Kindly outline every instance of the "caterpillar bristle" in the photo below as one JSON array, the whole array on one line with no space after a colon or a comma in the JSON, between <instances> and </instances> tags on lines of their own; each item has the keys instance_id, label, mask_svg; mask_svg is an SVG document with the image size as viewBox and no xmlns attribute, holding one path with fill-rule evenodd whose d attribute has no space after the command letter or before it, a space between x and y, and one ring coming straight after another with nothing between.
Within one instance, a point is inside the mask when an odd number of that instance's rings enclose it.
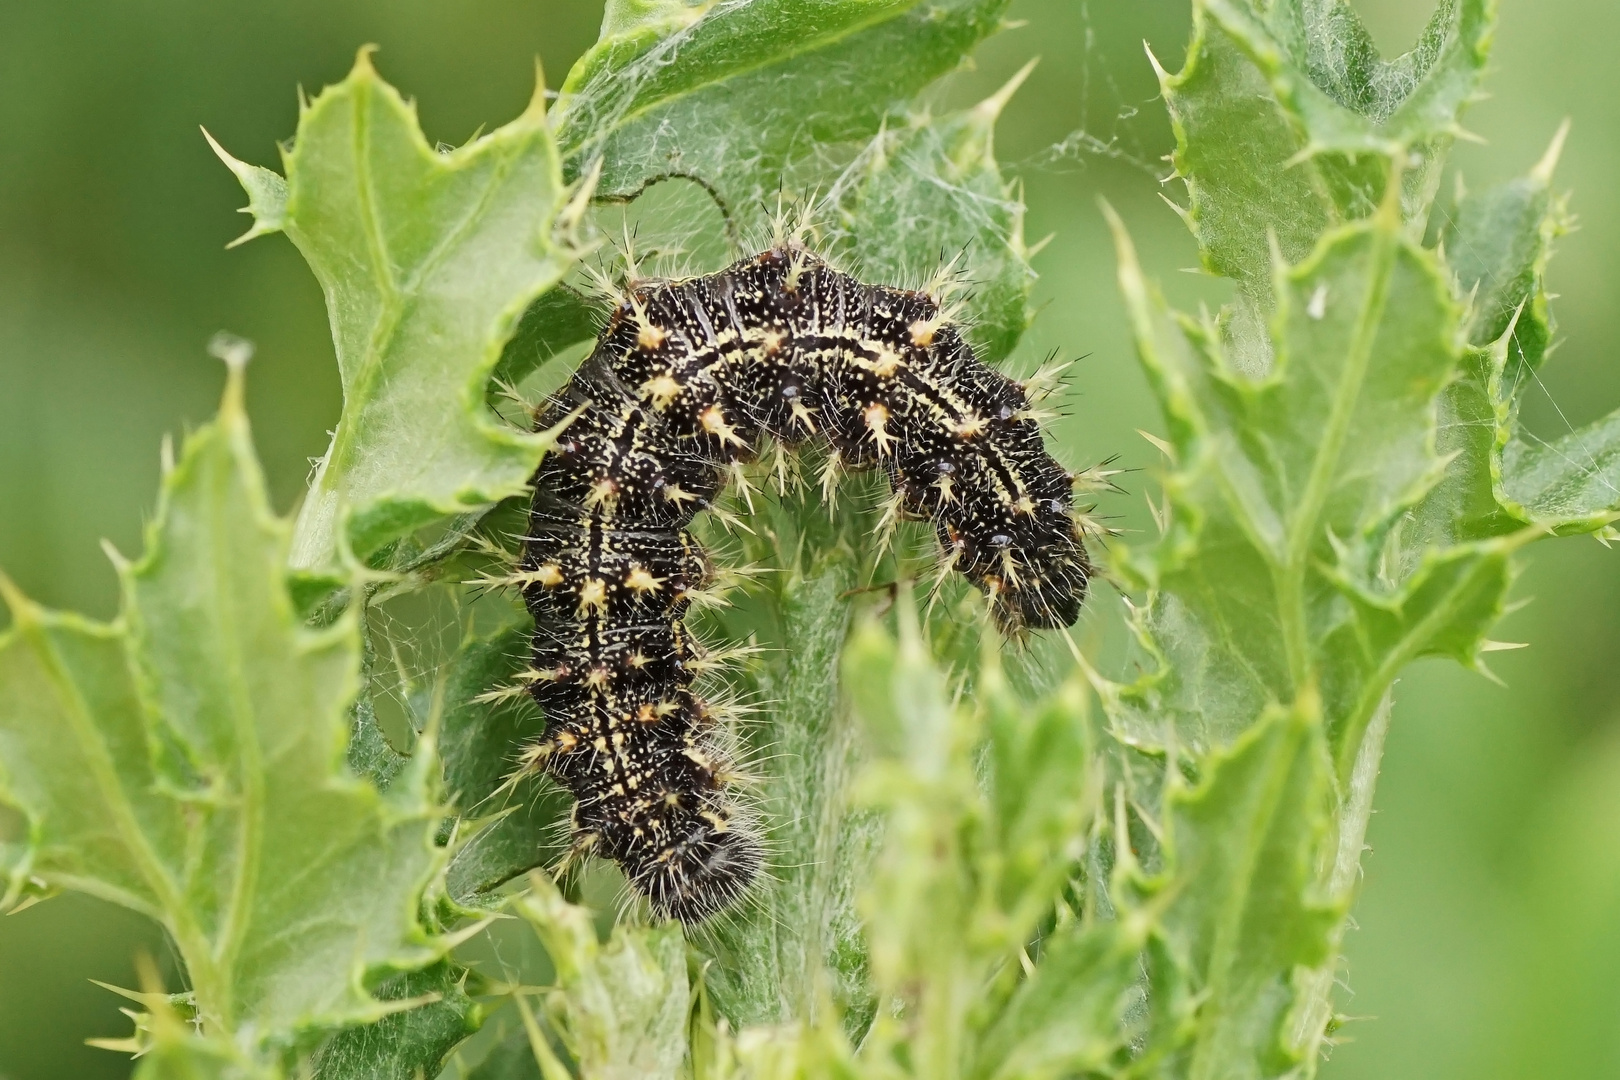
<instances>
[{"instance_id":1,"label":"caterpillar bristle","mask_svg":"<svg viewBox=\"0 0 1620 1080\"><path fill-rule=\"evenodd\" d=\"M1076 364L1075 360L1058 362L1050 357L1033 375L1022 381L1020 385L1029 401L1034 404L1043 401L1063 388L1063 374Z\"/></svg>"},{"instance_id":2,"label":"caterpillar bristle","mask_svg":"<svg viewBox=\"0 0 1620 1080\"><path fill-rule=\"evenodd\" d=\"M1125 494L1124 490L1115 483L1112 478L1122 474L1128 470L1108 468L1117 460L1117 456L1111 456L1103 461L1084 469L1070 471L1071 485L1076 492L1099 492L1106 491L1117 494Z\"/></svg>"},{"instance_id":3,"label":"caterpillar bristle","mask_svg":"<svg viewBox=\"0 0 1620 1080\"><path fill-rule=\"evenodd\" d=\"M700 672L711 671L724 671L733 669L744 659L759 655L766 651L761 645L740 645L718 649L697 651L687 664L688 669Z\"/></svg>"},{"instance_id":4,"label":"caterpillar bristle","mask_svg":"<svg viewBox=\"0 0 1620 1080\"><path fill-rule=\"evenodd\" d=\"M493 688L477 695L472 699L474 703L483 704L497 704L519 699L529 696L530 692L527 684L519 683Z\"/></svg>"},{"instance_id":5,"label":"caterpillar bristle","mask_svg":"<svg viewBox=\"0 0 1620 1080\"><path fill-rule=\"evenodd\" d=\"M834 447L828 454L819 478L823 498L830 514L836 510L836 496L839 481L842 475L842 459L838 450Z\"/></svg>"}]
</instances>

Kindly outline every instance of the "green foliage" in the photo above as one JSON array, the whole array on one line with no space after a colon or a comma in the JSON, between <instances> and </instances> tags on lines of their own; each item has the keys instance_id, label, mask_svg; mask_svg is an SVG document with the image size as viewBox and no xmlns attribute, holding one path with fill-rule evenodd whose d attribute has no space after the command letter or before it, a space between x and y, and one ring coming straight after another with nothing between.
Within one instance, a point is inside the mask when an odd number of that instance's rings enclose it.
<instances>
[{"instance_id":1,"label":"green foliage","mask_svg":"<svg viewBox=\"0 0 1620 1080\"><path fill-rule=\"evenodd\" d=\"M1110 1014L1095 1032L1077 1031L1072 1017L1055 1018L1048 998L1062 986L1026 984L1013 1009L1006 1002L1019 988L1015 974L1025 946L1059 903L1096 804L1099 773L1090 767L1088 697L1075 681L1044 702L1024 702L1010 690L993 651L981 671L974 700L952 703L947 678L930 659L910 611L902 609L900 644L870 625L855 635L846 652L844 679L873 746L872 761L855 787L857 797L883 814L885 839L861 901L874 981L882 1006L862 1047L862 1064L896 1056L909 1062L914 1076L998 1076L1009 1053L1024 1068L1064 1071L1089 1062L1095 1042L1108 1046L1115 1025ZM1129 951L1119 950L1112 974L1120 979L1101 993L1120 999L1134 977ZM1026 1039L1042 1043L1034 1053L1024 1045ZM984 776L976 766L982 744Z\"/></svg>"},{"instance_id":2,"label":"green foliage","mask_svg":"<svg viewBox=\"0 0 1620 1080\"><path fill-rule=\"evenodd\" d=\"M769 3L688 3L681 0L609 0L600 41L575 66L563 84L557 110L557 141L574 174L600 163L602 194L628 197L648 184L674 173L698 178L716 190L736 213L755 215L784 178L805 190L836 171L835 151L873 136L927 85L957 66L977 42L997 29L1008 0L841 0L773 0Z\"/></svg>"},{"instance_id":3,"label":"green foliage","mask_svg":"<svg viewBox=\"0 0 1620 1080\"><path fill-rule=\"evenodd\" d=\"M1240 369L1253 373L1266 364L1261 324L1269 311L1273 241L1290 263L1305 260L1328 228L1371 215L1383 202L1391 176L1398 177L1403 217L1422 229L1463 107L1476 93L1494 24L1494 0L1442 0L1414 50L1386 63L1346 0L1265 4L1246 0L1210 0L1194 4L1194 36L1183 71L1173 76L1160 72L1165 101L1177 134L1176 169L1187 185L1190 202L1186 215L1209 271L1240 282L1239 298L1227 315L1233 354ZM1398 157L1403 168L1393 174L1387 163Z\"/></svg>"},{"instance_id":4,"label":"green foliage","mask_svg":"<svg viewBox=\"0 0 1620 1080\"><path fill-rule=\"evenodd\" d=\"M1242 374L1228 361L1216 326L1173 317L1145 282L1121 233L1121 278L1145 366L1166 411L1177 468L1165 481L1164 532L1156 549L1122 551L1115 565L1152 596L1142 621L1163 659L1163 669L1134 686L1110 692L1122 724L1138 738L1202 749L1223 744L1251 725L1268 701L1291 701L1309 686L1321 686L1329 725L1358 737L1389 679L1370 695L1358 691L1364 674L1442 648L1464 660L1497 612L1494 605L1476 603L1470 592L1477 574L1506 583L1501 545L1461 552L1430 553L1400 586L1381 573L1395 520L1437 479L1433 399L1455 369L1455 312L1437 264L1403 237L1391 211L1329 235L1307 263L1278 271L1268 343L1275 362L1263 379ZM1459 624L1451 611L1473 614L1473 625Z\"/></svg>"},{"instance_id":5,"label":"green foliage","mask_svg":"<svg viewBox=\"0 0 1620 1080\"><path fill-rule=\"evenodd\" d=\"M645 1078L675 1080L685 1058L689 1003L686 954L681 928L672 922L652 929L620 923L607 944L600 944L588 911L564 900L548 876L536 874L529 894L516 901L515 909L533 925L555 967L557 986L546 998L546 1012L582 1076L596 1078ZM544 1074L569 1075L550 1062L526 1014L526 1023Z\"/></svg>"},{"instance_id":6,"label":"green foliage","mask_svg":"<svg viewBox=\"0 0 1620 1080\"><path fill-rule=\"evenodd\" d=\"M412 107L376 75L364 50L349 77L301 108L298 132L284 156L285 179L216 151L244 184L256 224L244 238L282 230L299 246L325 291L345 397L344 413L300 512L292 554L294 566L323 570L337 555L339 519L347 520L346 542L362 555L447 513L474 509L520 491L549 441L547 435L516 432L482 410L486 382L525 307L559 281L573 260L559 159L545 116L542 91L519 119L457 150L436 151L421 133Z\"/></svg>"},{"instance_id":7,"label":"green foliage","mask_svg":"<svg viewBox=\"0 0 1620 1080\"><path fill-rule=\"evenodd\" d=\"M406 1008L369 1025L344 1029L322 1044L311 1060L314 1074L333 1080L410 1080L436 1070L444 1056L482 1024L482 1008L468 994L469 971L450 962L441 961L421 971L401 973L381 984L375 993L380 1000L406 1004Z\"/></svg>"},{"instance_id":8,"label":"green foliage","mask_svg":"<svg viewBox=\"0 0 1620 1080\"><path fill-rule=\"evenodd\" d=\"M1210 756L1210 780L1190 792L1173 782L1165 797L1164 870L1147 884L1146 897L1163 905L1149 958L1150 1057L1157 1075L1198 1077L1279 1076L1309 1062L1315 1051L1308 1031L1289 1030L1287 1022L1294 972L1330 961L1332 932L1343 915L1342 907L1314 896L1315 855L1327 830L1330 782L1320 717L1306 700L1291 710L1272 708L1227 751Z\"/></svg>"},{"instance_id":9,"label":"green foliage","mask_svg":"<svg viewBox=\"0 0 1620 1080\"><path fill-rule=\"evenodd\" d=\"M1132 617L1147 674L1128 684L1094 680L1119 733L1197 769L1207 754L1242 753L1279 707L1312 721L1337 782L1315 781L1323 829L1278 834L1263 862L1305 868L1318 911L1343 911L1351 900L1394 677L1415 657L1439 654L1482 669L1488 631L1503 609L1515 550L1552 528L1593 529L1609 519L1618 501L1594 501L1557 520L1510 497L1524 475L1515 426L1519 381L1543 359L1549 324L1540 276L1563 213L1547 192L1556 149L1530 177L1460 204L1438 250L1421 242L1444 156L1477 81L1494 19L1490 4L1441 4L1415 51L1385 65L1345 5L1208 1L1195 6L1196 35L1184 71L1161 79L1178 135L1176 165L1192 199L1186 214L1210 270L1237 280L1237 298L1217 319L1174 314L1145 279L1117 218L1122 284L1144 368L1165 413L1169 436L1157 544L1118 546L1112 566L1145 596ZM1292 1062L1310 1063L1332 1027L1329 999L1341 920L1317 918L1265 991L1247 995L1272 1011L1242 1024L1244 1053L1199 1040L1175 1074L1279 1075ZM1199 1004L1200 1023L1221 1024L1212 1014L1243 1003L1236 983ZM1569 492L1599 470L1565 461L1581 479L1537 485Z\"/></svg>"},{"instance_id":10,"label":"green foliage","mask_svg":"<svg viewBox=\"0 0 1620 1080\"><path fill-rule=\"evenodd\" d=\"M375 1019L389 1010L362 986L368 970L382 964L421 965L438 952L419 925L416 898L443 861L429 842L437 766L428 741L385 796L342 768L346 710L358 689L358 623L352 613L317 631L299 625L286 588L288 530L269 510L247 430L240 366L233 369L219 418L193 435L164 481L163 498L140 563L118 563L125 593L124 617L110 627L42 610L6 586L14 626L0 641L0 794L28 817L29 843L7 870L9 904L25 893L71 887L122 903L161 921L180 950L203 1025L250 1041L285 1040L302 1030Z\"/></svg>"},{"instance_id":11,"label":"green foliage","mask_svg":"<svg viewBox=\"0 0 1620 1080\"><path fill-rule=\"evenodd\" d=\"M460 817L461 839L446 871L447 892L454 901L474 908L500 902L494 890L533 868L552 864L562 852L561 820L567 811L564 793L530 775L509 784L513 748L539 736L542 725L524 698L484 698L489 688L509 684L526 665L532 622L515 611L487 636L468 635L449 662L442 677L443 716L439 742L447 791Z\"/></svg>"},{"instance_id":12,"label":"green foliage","mask_svg":"<svg viewBox=\"0 0 1620 1080\"><path fill-rule=\"evenodd\" d=\"M846 255L872 280L905 281L938 261L973 282L971 295L963 299L963 316L973 328L974 340L991 363L1007 357L1029 324L1028 296L1034 279L1022 233L1023 204L1015 186L1004 180L993 155L993 129L1001 111L1031 69L1029 65L995 95L974 108L936 118L912 116L904 127L879 133L867 145L827 197L837 207L839 232L847 238Z\"/></svg>"},{"instance_id":13,"label":"green foliage","mask_svg":"<svg viewBox=\"0 0 1620 1080\"><path fill-rule=\"evenodd\" d=\"M786 1023L813 1012L824 997L864 1014L867 1009L866 959L854 903L856 885L874 842L872 823L844 798L859 760L858 734L847 711L839 708L838 672L849 615L848 591L859 586L863 568L857 537L874 522L846 506L836 522L816 513L818 494L803 490L760 507L755 536L743 545L748 560L763 570L746 607L715 620L728 639L758 641L765 647L738 680L745 695L761 703L762 723L747 745L757 757L764 825L776 870L744 908L693 941L697 950L712 961L706 983L716 1009L736 1025Z\"/></svg>"},{"instance_id":14,"label":"green foliage","mask_svg":"<svg viewBox=\"0 0 1620 1080\"><path fill-rule=\"evenodd\" d=\"M1473 485L1476 502L1486 507L1485 481L1495 508L1483 510L1468 527L1480 533L1501 532L1530 522L1561 532L1588 532L1607 524L1617 503L1617 455L1620 451L1620 412L1549 442L1521 432L1516 421L1521 396L1547 357L1555 330L1542 277L1554 240L1568 228L1568 211L1551 190L1552 176L1568 127L1560 131L1542 161L1526 176L1480 193L1463 195L1443 240L1460 287L1475 296L1468 332L1469 364L1448 402L1461 415L1482 420L1477 437L1491 442L1467 455L1471 461L1487 460L1490 472Z\"/></svg>"},{"instance_id":15,"label":"green foliage","mask_svg":"<svg viewBox=\"0 0 1620 1080\"><path fill-rule=\"evenodd\" d=\"M522 529L523 485L553 437L506 424L490 402L567 374L554 359L593 333L588 284L570 270L627 204L669 181L703 195L653 231L675 248L717 210L734 246L761 235L778 200L810 204L799 229L877 280L969 279L961 307L990 358L1011 354L1031 316L1020 190L995 161L992 129L1023 75L978 107L935 114L918 95L999 26L1006 0L611 0L600 39L567 76L549 120L540 89L522 117L456 150L430 148L409 105L361 57L349 76L304 107L280 174L219 154L247 189L254 236L283 231L305 255L327 295L346 407L293 530L270 516L247 435L238 348L219 418L192 436L167 476L145 559L124 566L125 614L109 627L42 610L4 585L14 624L0 640L0 798L23 815L26 837L0 847L8 906L79 888L160 919L186 962L187 994L145 988L135 1037L142 1077L433 1076L588 1078L1309 1077L1336 1027L1333 992L1396 676L1413 658L1441 655L1480 669L1522 546L1546 534L1604 530L1620 505L1620 422L1612 417L1549 444L1520 431L1519 393L1546 361L1553 330L1542 272L1568 217L1550 185L1559 142L1527 177L1458 199L1443 228L1429 223L1447 153L1478 86L1495 20L1489 0L1443 0L1413 52L1386 63L1343 0L1197 0L1187 63L1161 80L1204 268L1233 282L1233 301L1216 315L1173 312L1149 278L1112 210L1125 312L1167 429L1152 539L1109 542L1106 579L1129 598L1132 665L1110 670L1082 652L1053 680L995 639L974 596L946 589L921 620L906 586L889 606L866 584L920 577L931 536L903 524L887 552L874 489L829 506L808 474L761 464L706 529L712 546L761 570L704 629L756 647L729 684L759 715L736 736L752 758L773 872L740 908L689 934L626 909L610 920L612 872L551 875L562 852L567 800L514 765L543 722L518 686L530 625L510 599L483 594ZM490 972L448 949L514 914L550 959L548 972Z\"/></svg>"}]
</instances>

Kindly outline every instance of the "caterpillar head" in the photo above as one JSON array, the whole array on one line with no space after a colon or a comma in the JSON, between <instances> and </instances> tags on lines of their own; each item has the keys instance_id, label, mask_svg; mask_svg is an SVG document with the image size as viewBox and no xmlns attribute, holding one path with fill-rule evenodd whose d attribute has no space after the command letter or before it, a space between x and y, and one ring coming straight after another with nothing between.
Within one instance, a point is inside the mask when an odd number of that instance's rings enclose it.
<instances>
[{"instance_id":1,"label":"caterpillar head","mask_svg":"<svg viewBox=\"0 0 1620 1080\"><path fill-rule=\"evenodd\" d=\"M711 812L692 816L655 859L649 860L631 880L635 888L646 897L657 914L692 926L735 904L757 876L765 860L759 839L742 827L728 814Z\"/></svg>"},{"instance_id":2,"label":"caterpillar head","mask_svg":"<svg viewBox=\"0 0 1620 1080\"><path fill-rule=\"evenodd\" d=\"M1076 543L1068 550L1057 552L1041 552L1026 568L1020 580L1013 585L997 578L980 583L990 595L992 615L1003 633L1015 636L1032 629L1056 629L1070 626L1078 619L1086 594L1091 568L1083 547Z\"/></svg>"}]
</instances>

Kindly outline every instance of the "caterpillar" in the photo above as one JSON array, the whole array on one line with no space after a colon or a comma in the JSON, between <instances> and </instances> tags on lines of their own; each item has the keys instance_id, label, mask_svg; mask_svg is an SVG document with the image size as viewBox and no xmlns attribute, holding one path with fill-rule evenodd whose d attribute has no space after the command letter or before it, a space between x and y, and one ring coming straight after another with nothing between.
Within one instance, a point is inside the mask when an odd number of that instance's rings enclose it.
<instances>
[{"instance_id":1,"label":"caterpillar","mask_svg":"<svg viewBox=\"0 0 1620 1080\"><path fill-rule=\"evenodd\" d=\"M883 469L901 516L933 522L947 567L963 574L987 593L994 618L1006 632L1065 626L1077 619L1092 570L1072 506L1072 477L1047 451L1024 388L979 361L960 328L928 293L863 284L795 244L780 244L715 274L683 280L632 282L572 380L536 413L536 427L549 428L573 416L533 478L533 498L517 581L536 624L528 689L547 715L544 733L525 759L560 782L576 799L572 820L575 848L614 860L657 915L695 924L736 902L763 868L763 846L728 793L737 769L719 742L716 710L692 689L707 656L685 627L687 609L713 579L714 568L687 528L767 436L790 448L815 439L826 444L830 469Z\"/></svg>"}]
</instances>

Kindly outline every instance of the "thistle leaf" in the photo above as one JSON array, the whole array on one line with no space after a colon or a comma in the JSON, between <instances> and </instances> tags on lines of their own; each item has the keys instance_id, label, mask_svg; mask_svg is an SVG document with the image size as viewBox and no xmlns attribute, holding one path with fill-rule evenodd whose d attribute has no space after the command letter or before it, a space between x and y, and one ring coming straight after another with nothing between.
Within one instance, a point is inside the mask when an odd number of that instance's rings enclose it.
<instances>
[{"instance_id":1,"label":"thistle leaf","mask_svg":"<svg viewBox=\"0 0 1620 1080\"><path fill-rule=\"evenodd\" d=\"M1399 175L1401 215L1420 234L1464 106L1475 96L1496 18L1494 0L1441 0L1415 48L1392 61L1382 61L1359 18L1346 0L1284 0L1270 5L1248 0L1199 0L1194 6L1194 35L1184 70L1172 76L1161 71L1161 84L1177 137L1175 167L1191 198L1187 215L1208 271L1238 280L1243 288L1226 324L1239 367L1258 372L1268 364L1261 333L1270 293L1271 238L1288 262L1301 262L1330 227L1372 215L1384 201L1390 175Z\"/></svg>"},{"instance_id":2,"label":"thistle leaf","mask_svg":"<svg viewBox=\"0 0 1620 1080\"><path fill-rule=\"evenodd\" d=\"M179 947L206 1031L243 1034L244 1044L285 1039L296 1030L372 1020L388 1009L362 988L367 971L391 965L420 966L436 955L416 918L416 897L441 860L432 845L431 745L427 743L385 796L343 768L346 715L357 686L359 644L355 617L347 613L322 631L303 628L287 592L287 526L271 516L249 438L239 369L233 368L218 419L188 438L180 461L168 475L143 560L119 567L125 590L124 618L109 627L46 611L6 588L15 623L0 645L0 795L28 818L29 846L9 872L10 899L29 888L72 888L125 904L162 922Z\"/></svg>"},{"instance_id":3,"label":"thistle leaf","mask_svg":"<svg viewBox=\"0 0 1620 1080\"><path fill-rule=\"evenodd\" d=\"M1303 1048L1294 1045L1289 1023L1296 975L1329 959L1333 933L1345 913L1342 904L1313 895L1317 855L1331 822L1330 765L1319 718L1307 697L1292 709L1272 709L1229 750L1211 757L1204 782L1194 789L1173 783L1165 799L1164 871L1146 882L1139 911L1160 904L1149 966L1150 1075L1170 1077L1274 1077L1301 1063Z\"/></svg>"},{"instance_id":4,"label":"thistle leaf","mask_svg":"<svg viewBox=\"0 0 1620 1080\"><path fill-rule=\"evenodd\" d=\"M648 929L619 924L606 945L599 943L589 912L565 901L547 876L531 875L531 893L517 901L514 909L531 923L544 944L555 968L558 987L547 999L548 1014L585 1078L645 1077L674 1079L686 1056L689 1002L685 945L678 923Z\"/></svg>"},{"instance_id":5,"label":"thistle leaf","mask_svg":"<svg viewBox=\"0 0 1620 1080\"><path fill-rule=\"evenodd\" d=\"M150 1052L143 1056L133 1074L134 1080L280 1080L285 1075L274 1067L258 1064L248 1058L226 1040L189 1038L183 1027L161 1032Z\"/></svg>"},{"instance_id":6,"label":"thistle leaf","mask_svg":"<svg viewBox=\"0 0 1620 1080\"><path fill-rule=\"evenodd\" d=\"M847 790L860 758L859 738L849 713L839 706L838 671L849 615L847 591L858 583L858 563L842 534L852 527L846 517L842 529L812 511L816 498L802 491L761 507L755 540L745 545L765 571L747 604L715 615L729 640L757 640L770 646L744 673L749 697L768 704L769 727L749 732L761 782L760 812L774 866L747 905L693 940L694 952L712 960L704 979L715 1010L735 1027L787 1023L812 1013L819 995L828 995L861 1023L869 1006L865 948L854 903L855 887L870 858L873 823L848 805Z\"/></svg>"},{"instance_id":7,"label":"thistle leaf","mask_svg":"<svg viewBox=\"0 0 1620 1080\"><path fill-rule=\"evenodd\" d=\"M1148 1025L1135 1066L1146 1075L1311 1076L1332 1024L1332 996L1344 917L1354 893L1395 678L1417 656L1447 656L1479 670L1523 545L1550 532L1597 529L1612 517L1606 490L1615 431L1606 420L1551 447L1520 441L1517 394L1544 361L1552 331L1541 274L1566 215L1548 187L1561 136L1530 177L1462 200L1437 252L1420 246L1441 162L1479 77L1495 14L1488 0L1442 1L1414 52L1385 64L1342 2L1197 0L1195 41L1185 70L1162 81L1178 130L1177 166L1193 197L1188 216L1210 270L1238 279L1236 300L1215 319L1176 315L1145 282L1119 226L1121 280L1140 353L1169 428L1159 543L1118 546L1112 560L1122 583L1144 594L1131 615L1148 675L1126 686L1094 678L1118 738L1134 750L1157 750L1171 763L1164 803L1123 783L1111 890L1087 893L1155 921L1148 953ZM1298 805L1282 815L1233 898L1269 875L1276 888L1252 940L1240 929L1246 916L1185 918L1189 904L1221 903L1225 870L1187 855L1190 799L1179 778L1198 773L1211 790L1262 765ZM1122 892L1137 861L1163 860L1159 883L1190 874L1154 908ZM1217 985L1214 929L1222 927L1245 974ZM1236 856L1253 832L1212 818L1204 831Z\"/></svg>"},{"instance_id":8,"label":"thistle leaf","mask_svg":"<svg viewBox=\"0 0 1620 1080\"><path fill-rule=\"evenodd\" d=\"M1121 280L1144 364L1167 413L1179 468L1165 480L1173 526L1151 552L1122 547L1118 566L1152 594L1141 627L1163 657L1161 670L1128 690L1105 690L1127 732L1151 743L1203 749L1228 742L1255 721L1268 701L1291 701L1314 680L1325 689L1329 725L1359 730L1370 710L1350 717L1338 691L1345 679L1341 649L1324 645L1345 621L1340 585L1380 581L1390 527L1438 480L1443 463L1434 453L1435 397L1457 369L1456 310L1437 264L1405 237L1391 205L1378 216L1328 234L1309 261L1277 271L1267 343L1277 362L1269 375L1257 379L1234 369L1213 326L1175 318L1142 279L1127 239L1119 232ZM1436 628L1419 617L1407 627L1417 638L1402 645L1408 657L1434 649ZM1382 592L1392 594L1394 584L1383 574Z\"/></svg>"},{"instance_id":9,"label":"thistle leaf","mask_svg":"<svg viewBox=\"0 0 1620 1080\"><path fill-rule=\"evenodd\" d=\"M1075 923L1057 932L1045 945L1033 974L1018 987L998 1021L985 1035L978 1075L1004 1080L1028 1076L1057 1076L1095 1072L1109 1076L1106 1067L1119 1057L1131 1029L1121 1021L1137 996L1146 925L1117 922Z\"/></svg>"},{"instance_id":10,"label":"thistle leaf","mask_svg":"<svg viewBox=\"0 0 1620 1080\"><path fill-rule=\"evenodd\" d=\"M517 776L518 757L525 742L538 738L544 724L527 695L491 701L484 697L490 690L514 685L519 674L528 667L533 621L513 610L510 621L489 633L464 640L445 673L443 695L445 705L440 742L447 793L465 829L446 872L450 898L463 905L484 906L499 901L495 889L532 869L552 863L562 855L567 836L568 797L557 786L537 775Z\"/></svg>"},{"instance_id":11,"label":"thistle leaf","mask_svg":"<svg viewBox=\"0 0 1620 1080\"><path fill-rule=\"evenodd\" d=\"M757 0L751 3L638 2L609 4L600 41L573 68L563 86L557 109L558 141L572 175L582 175L600 158L600 195L628 198L662 177L695 177L721 198L737 222L762 223L763 200L773 199L786 177L791 191L807 191L838 173L837 145L870 139L890 115L904 114L914 94L958 65L979 41L997 30L1008 0L844 0Z\"/></svg>"},{"instance_id":12,"label":"thistle leaf","mask_svg":"<svg viewBox=\"0 0 1620 1080\"><path fill-rule=\"evenodd\" d=\"M514 386L567 348L594 339L600 328L600 307L572 288L559 287L545 293L526 309L513 334L504 347L492 378L492 385Z\"/></svg>"},{"instance_id":13,"label":"thistle leaf","mask_svg":"<svg viewBox=\"0 0 1620 1080\"><path fill-rule=\"evenodd\" d=\"M1551 192L1552 176L1569 128L1566 122L1539 163L1527 175L1460 199L1453 220L1441 238L1460 291L1473 299L1468 341L1473 346L1464 377L1448 389L1444 403L1444 448L1458 456L1447 480L1418 515L1430 532L1454 519L1458 539L1500 535L1530 523L1561 533L1590 532L1606 524L1620 508L1620 412L1549 441L1523 431L1518 416L1521 398L1535 383L1555 332L1543 279L1554 241L1568 230L1570 217L1564 201Z\"/></svg>"},{"instance_id":14,"label":"thistle leaf","mask_svg":"<svg viewBox=\"0 0 1620 1080\"><path fill-rule=\"evenodd\" d=\"M839 214L838 232L848 239L844 253L872 281L913 282L933 266L962 285L962 309L971 337L989 363L1005 359L1029 325L1032 315L1028 300L1034 279L1023 237L1023 205L1019 188L1003 179L993 153L993 130L1001 111L1033 65L1028 65L998 93L973 108L934 119L922 117L875 135L826 197Z\"/></svg>"},{"instance_id":15,"label":"thistle leaf","mask_svg":"<svg viewBox=\"0 0 1620 1080\"><path fill-rule=\"evenodd\" d=\"M1620 411L1552 441L1517 436L1503 449L1501 462L1502 492L1508 505L1529 521L1549 524L1564 532L1589 532L1613 520L1620 507Z\"/></svg>"},{"instance_id":16,"label":"thistle leaf","mask_svg":"<svg viewBox=\"0 0 1620 1080\"><path fill-rule=\"evenodd\" d=\"M285 201L270 197L278 189L266 176L218 151L249 191L256 232L284 231L305 256L326 293L345 398L344 412L299 516L291 558L296 567L325 568L345 542L361 556L441 516L478 509L520 491L551 440L507 427L484 405L486 383L526 308L561 279L575 256L558 225L567 197L539 86L531 106L513 122L452 151L437 152L422 135L412 106L378 76L363 50L350 75L302 109L297 134L285 156ZM347 536L337 535L346 514Z\"/></svg>"},{"instance_id":17,"label":"thistle leaf","mask_svg":"<svg viewBox=\"0 0 1620 1080\"><path fill-rule=\"evenodd\" d=\"M843 682L874 746L874 759L856 787L856 797L882 814L885 839L861 898L874 985L892 1009L878 1011L857 1058L873 1077L881 1074L880 1062L903 1053L919 1075L1021 1076L1060 1075L1109 1062L1125 1046L1127 994L1137 981L1142 928L1070 919L1040 950L1040 965L1030 965L1029 954L1084 854L1098 780L1090 760L1088 695L1072 683L1042 702L1024 701L1009 688L994 649L988 649L978 678L977 703L951 699L945 674L930 660L908 602L901 601L899 642L870 622L855 632L846 651Z\"/></svg>"},{"instance_id":18,"label":"thistle leaf","mask_svg":"<svg viewBox=\"0 0 1620 1080\"><path fill-rule=\"evenodd\" d=\"M459 1043L481 1027L484 1011L467 993L468 970L445 960L420 971L400 974L382 983L377 990L378 998L404 1008L370 1025L345 1029L328 1039L311 1058L310 1066L314 1080L415 1080L419 1077L436 1075L445 1056Z\"/></svg>"}]
</instances>

